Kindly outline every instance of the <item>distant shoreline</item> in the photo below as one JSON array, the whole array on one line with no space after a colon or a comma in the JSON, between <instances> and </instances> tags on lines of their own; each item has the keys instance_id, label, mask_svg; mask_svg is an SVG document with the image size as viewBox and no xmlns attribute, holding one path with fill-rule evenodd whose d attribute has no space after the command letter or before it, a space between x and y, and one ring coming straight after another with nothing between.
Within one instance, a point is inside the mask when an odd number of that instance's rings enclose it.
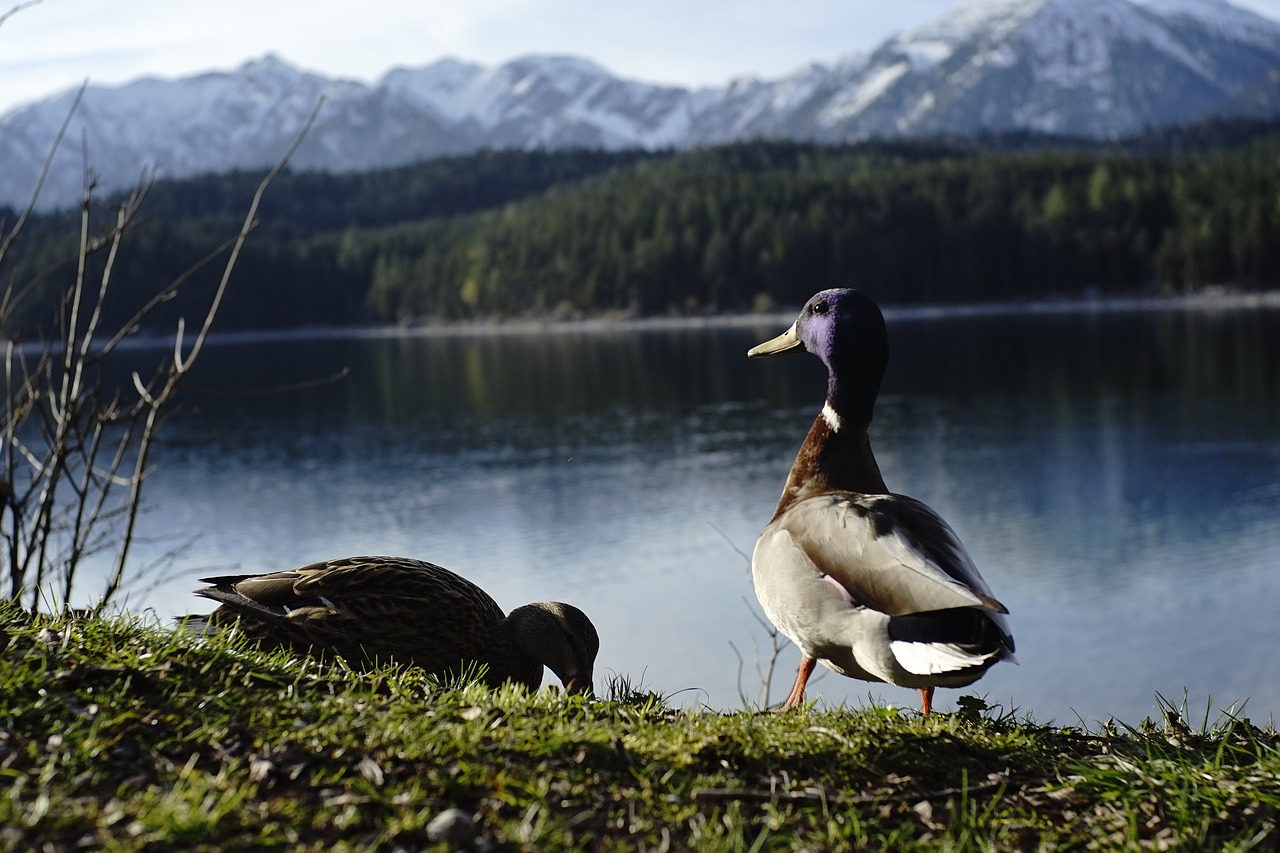
<instances>
[{"instance_id":1,"label":"distant shoreline","mask_svg":"<svg viewBox=\"0 0 1280 853\"><path fill-rule=\"evenodd\" d=\"M212 330L207 345L236 345L274 341L386 339L455 336L553 334L591 334L637 331L786 325L794 319L800 305L763 313L670 317L622 317L598 316L567 320L527 318L452 321L428 320L386 325L315 326L280 329ZM1223 290L1175 296L1092 297L943 305L883 306L884 315L889 322L1027 315L1137 312L1180 310L1184 311L1280 309L1280 290L1245 293ZM141 332L123 341L120 348L137 349L172 346L173 337Z\"/></svg>"},{"instance_id":2,"label":"distant shoreline","mask_svg":"<svg viewBox=\"0 0 1280 853\"><path fill-rule=\"evenodd\" d=\"M589 333L710 328L740 328L791 323L801 306L797 305L764 313L671 317L590 317L568 320L526 318L448 321L421 321L394 325L317 327L211 332L210 342L227 344L290 339L382 339L506 334ZM1085 313L1136 312L1167 310L1217 310L1280 309L1280 290L1251 293L1216 292L1171 296L1095 297L945 305L884 306L883 311L890 322L948 318ZM154 343L165 343L160 337Z\"/></svg>"},{"instance_id":3,"label":"distant shoreline","mask_svg":"<svg viewBox=\"0 0 1280 853\"><path fill-rule=\"evenodd\" d=\"M947 317L1140 312L1167 310L1215 310L1280 309L1280 289L1246 293L1228 290L1210 289L1205 292L1173 296L1086 297L987 303L976 303L968 305L902 306L883 308L889 320L932 319Z\"/></svg>"}]
</instances>

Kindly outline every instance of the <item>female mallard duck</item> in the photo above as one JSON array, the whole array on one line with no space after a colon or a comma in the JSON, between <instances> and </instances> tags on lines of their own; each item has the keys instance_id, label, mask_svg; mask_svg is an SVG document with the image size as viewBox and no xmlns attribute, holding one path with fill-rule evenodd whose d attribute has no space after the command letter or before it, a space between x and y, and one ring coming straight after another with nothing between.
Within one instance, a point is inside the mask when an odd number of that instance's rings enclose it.
<instances>
[{"instance_id":1,"label":"female mallard duck","mask_svg":"<svg viewBox=\"0 0 1280 853\"><path fill-rule=\"evenodd\" d=\"M517 608L509 615L479 586L440 566L414 559L375 556L332 560L293 570L257 575L231 576L201 579L212 586L195 592L223 605L201 620L207 625L237 624L239 629L262 641L323 657L334 653L357 667L383 661L414 665L436 676L457 675L478 664L486 667L485 681L493 687L508 680L535 689L541 684L544 665L553 671L569 692L591 694L594 662L599 648L598 634L588 617L575 607L559 602L537 602Z\"/></svg>"},{"instance_id":2,"label":"female mallard duck","mask_svg":"<svg viewBox=\"0 0 1280 853\"><path fill-rule=\"evenodd\" d=\"M831 289L812 296L789 331L750 350L747 357L776 356L804 348L821 358L829 372L826 400L794 462L774 516L757 541L752 558L753 585L766 616L803 652L798 674L782 710L792 710L802 703L806 683L817 661L844 676L920 689L923 714L930 714L935 686L961 687L974 682L999 660L1013 660L1014 643L1005 616L1007 608L994 598L954 532L933 510L915 499L888 492L871 449L867 432L887 361L887 333L882 314L870 297L852 289Z\"/></svg>"}]
</instances>

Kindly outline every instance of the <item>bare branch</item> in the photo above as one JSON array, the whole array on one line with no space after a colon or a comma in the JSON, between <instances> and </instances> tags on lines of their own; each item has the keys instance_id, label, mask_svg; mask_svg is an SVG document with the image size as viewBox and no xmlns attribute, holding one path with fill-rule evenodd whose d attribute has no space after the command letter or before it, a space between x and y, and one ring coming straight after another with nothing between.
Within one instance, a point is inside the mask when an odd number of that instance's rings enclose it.
<instances>
[{"instance_id":1,"label":"bare branch","mask_svg":"<svg viewBox=\"0 0 1280 853\"><path fill-rule=\"evenodd\" d=\"M7 22L8 19L23 9L31 7L39 4L42 0L29 0L26 2L17 4L8 11L0 15L0 26Z\"/></svg>"},{"instance_id":2,"label":"bare branch","mask_svg":"<svg viewBox=\"0 0 1280 853\"><path fill-rule=\"evenodd\" d=\"M770 703L771 686L781 652L787 647L788 641L784 639L776 627L769 623L747 599L743 598L744 603L754 619L764 630L770 641L770 652L766 660L762 665L758 644L756 648L756 672L761 684L761 707L767 708ZM750 705L742 681L744 663L743 656L734 644L729 643L738 659L737 687L740 700L745 705ZM718 525L710 525L745 562L749 574L751 570L751 555L739 548Z\"/></svg>"},{"instance_id":3,"label":"bare branch","mask_svg":"<svg viewBox=\"0 0 1280 853\"><path fill-rule=\"evenodd\" d=\"M146 172L138 188L117 209L112 226L96 234L93 213L95 181L84 136L84 186L79 213L74 277L54 307L53 336L42 343L39 358L29 358L20 343L6 341L4 372L6 399L2 432L4 472L0 472L0 541L4 544L11 598L37 608L70 605L78 568L88 556L110 551L111 567L98 606L106 605L121 587L137 536L143 487L152 470L150 460L160 427L169 419L171 402L204 348L246 239L255 230L261 200L315 122L320 102L275 168L259 183L237 235L163 288L110 335L104 347L97 343L123 240L139 221L141 208L155 174ZM148 381L131 371L133 390L104 388L103 361L166 299L216 257L224 258L222 273L193 337L188 337L186 319L179 319L171 351ZM0 263L29 217L84 91L83 86L44 164L39 183L21 217L8 233L0 232ZM0 295L0 322L4 322L47 273L41 270L24 282L8 284ZM99 265L89 257L105 252Z\"/></svg>"},{"instance_id":4,"label":"bare branch","mask_svg":"<svg viewBox=\"0 0 1280 853\"><path fill-rule=\"evenodd\" d=\"M223 276L216 291L202 327L185 362L180 361L175 365L182 374L186 373L202 350L226 289L231 274L246 239L255 226L258 207L266 190L285 167L313 125L323 105L321 97L282 158L258 186L242 226L224 270Z\"/></svg>"},{"instance_id":5,"label":"bare branch","mask_svg":"<svg viewBox=\"0 0 1280 853\"><path fill-rule=\"evenodd\" d=\"M173 364L144 418L127 505L130 509L126 517L114 568L103 594L102 605L116 593L123 579L127 559L135 535L141 490L160 414L202 352L244 243L255 226L258 207L266 191L283 169L311 128L323 104L321 99L281 159L260 183L254 195L234 245L224 267L223 275L207 309L203 322L185 359L181 356L180 343L175 351ZM180 324L177 337L179 341L185 324Z\"/></svg>"},{"instance_id":6,"label":"bare branch","mask_svg":"<svg viewBox=\"0 0 1280 853\"><path fill-rule=\"evenodd\" d=\"M158 292L127 321L121 324L120 329L96 352L95 359L101 360L111 353L123 339L136 332L143 320L160 304L168 300L198 272L214 260L227 252L237 242L238 236L227 240L190 267Z\"/></svg>"},{"instance_id":7,"label":"bare branch","mask_svg":"<svg viewBox=\"0 0 1280 853\"><path fill-rule=\"evenodd\" d=\"M0 261L4 258L34 209L53 162L55 156L68 130L73 117L78 110L88 84L87 79L79 89L55 138L43 163L30 198L9 233L0 240Z\"/></svg>"}]
</instances>

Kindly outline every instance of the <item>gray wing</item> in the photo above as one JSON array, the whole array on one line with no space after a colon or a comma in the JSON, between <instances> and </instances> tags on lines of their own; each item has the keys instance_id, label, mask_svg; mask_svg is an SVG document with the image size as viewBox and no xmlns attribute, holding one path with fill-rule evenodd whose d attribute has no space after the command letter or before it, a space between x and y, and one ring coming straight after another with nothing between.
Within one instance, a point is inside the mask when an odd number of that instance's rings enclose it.
<instances>
[{"instance_id":1,"label":"gray wing","mask_svg":"<svg viewBox=\"0 0 1280 853\"><path fill-rule=\"evenodd\" d=\"M789 534L770 547L771 558L806 563L841 586L855 602L892 616L962 607L978 608L997 616L1008 612L1004 605L995 599L952 529L924 503L899 495L861 495L853 493L835 493L807 499L794 505L771 524L765 535ZM788 548L800 553L785 556Z\"/></svg>"}]
</instances>

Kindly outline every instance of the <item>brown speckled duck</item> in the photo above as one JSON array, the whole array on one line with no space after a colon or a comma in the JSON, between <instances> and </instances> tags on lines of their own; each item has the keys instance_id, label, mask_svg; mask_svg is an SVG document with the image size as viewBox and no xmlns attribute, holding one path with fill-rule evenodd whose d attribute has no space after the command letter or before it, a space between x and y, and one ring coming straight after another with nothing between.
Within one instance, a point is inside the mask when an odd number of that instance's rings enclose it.
<instances>
[{"instance_id":1,"label":"brown speckled duck","mask_svg":"<svg viewBox=\"0 0 1280 853\"><path fill-rule=\"evenodd\" d=\"M852 289L831 289L812 296L787 332L748 351L748 357L777 356L804 348L822 359L829 372L826 400L794 462L774 516L757 541L752 558L753 583L762 608L773 624L801 650L802 657L792 691L781 710L792 710L802 703L807 680L818 662L841 675L920 689L923 715L930 714L935 687L962 687L974 682L999 660L1013 660L1014 643L1006 618L1007 608L995 599L954 532L931 508L912 498L888 492L872 452L867 434L888 356L887 332L881 311L869 297Z\"/></svg>"},{"instance_id":2,"label":"brown speckled duck","mask_svg":"<svg viewBox=\"0 0 1280 853\"><path fill-rule=\"evenodd\" d=\"M475 584L437 564L406 558L373 556L331 560L288 571L201 579L212 586L195 592L223 605L206 617L191 617L192 624L215 628L231 625L262 641L320 657L336 654L355 667L385 661L416 666L438 677L454 676L480 663L486 667L485 681L493 687L509 680L535 690L541 684L544 666L553 670L568 692L591 694L594 662L599 648L598 634L588 617L574 606L558 602L539 602L522 606L505 615L495 600Z\"/></svg>"}]
</instances>

